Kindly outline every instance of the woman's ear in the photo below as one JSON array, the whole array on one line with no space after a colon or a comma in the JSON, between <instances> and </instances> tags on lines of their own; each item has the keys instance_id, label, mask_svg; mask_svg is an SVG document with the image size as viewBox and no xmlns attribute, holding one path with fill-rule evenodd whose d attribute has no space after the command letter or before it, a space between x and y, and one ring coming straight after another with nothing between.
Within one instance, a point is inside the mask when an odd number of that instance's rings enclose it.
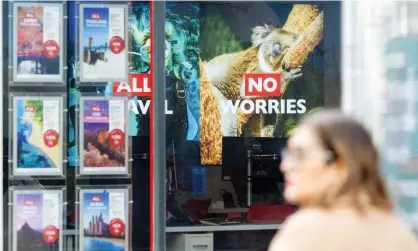
<instances>
[{"instance_id":1,"label":"woman's ear","mask_svg":"<svg viewBox=\"0 0 418 251\"><path fill-rule=\"evenodd\" d=\"M274 27L270 25L265 24L264 26L257 26L252 29L252 34L251 38L252 44L253 46L258 47L263 43L265 37L269 35L274 29Z\"/></svg>"}]
</instances>

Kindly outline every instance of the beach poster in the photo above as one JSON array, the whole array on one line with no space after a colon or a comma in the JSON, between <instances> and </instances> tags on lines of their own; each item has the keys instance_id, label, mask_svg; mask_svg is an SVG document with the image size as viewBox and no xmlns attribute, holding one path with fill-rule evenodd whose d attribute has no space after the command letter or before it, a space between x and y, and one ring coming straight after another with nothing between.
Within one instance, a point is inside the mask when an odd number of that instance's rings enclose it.
<instances>
[{"instance_id":1,"label":"beach poster","mask_svg":"<svg viewBox=\"0 0 418 251\"><path fill-rule=\"evenodd\" d=\"M127 189L95 189L93 190L80 190L80 235L80 251L124 251L128 250L128 244L127 231L128 227L127 216Z\"/></svg>"},{"instance_id":2,"label":"beach poster","mask_svg":"<svg viewBox=\"0 0 418 251\"><path fill-rule=\"evenodd\" d=\"M80 169L80 174L84 175L91 174L97 175L120 174L127 174L127 145L126 122L127 104L125 98L100 98L87 97L81 98L80 145L80 154L81 158Z\"/></svg>"},{"instance_id":3,"label":"beach poster","mask_svg":"<svg viewBox=\"0 0 418 251\"><path fill-rule=\"evenodd\" d=\"M13 219L13 251L62 251L62 246L62 190L24 191L16 190L13 192L14 196Z\"/></svg>"},{"instance_id":4,"label":"beach poster","mask_svg":"<svg viewBox=\"0 0 418 251\"><path fill-rule=\"evenodd\" d=\"M127 81L128 71L127 43L126 39L127 30L126 26L127 22L127 10L126 6L115 5L111 6L92 6L80 5L80 14L81 12L80 24L80 82L105 82L114 80L117 81Z\"/></svg>"},{"instance_id":5,"label":"beach poster","mask_svg":"<svg viewBox=\"0 0 418 251\"><path fill-rule=\"evenodd\" d=\"M14 130L13 145L13 175L18 176L49 176L62 175L63 149L62 135L63 125L62 116L62 98L58 97L14 97L13 119L14 123L13 130Z\"/></svg>"},{"instance_id":6,"label":"beach poster","mask_svg":"<svg viewBox=\"0 0 418 251\"><path fill-rule=\"evenodd\" d=\"M62 5L58 4L33 4L17 3L14 7L14 40L13 59L14 81L17 82L63 82L62 71L62 39L63 35L62 18Z\"/></svg>"}]
</instances>

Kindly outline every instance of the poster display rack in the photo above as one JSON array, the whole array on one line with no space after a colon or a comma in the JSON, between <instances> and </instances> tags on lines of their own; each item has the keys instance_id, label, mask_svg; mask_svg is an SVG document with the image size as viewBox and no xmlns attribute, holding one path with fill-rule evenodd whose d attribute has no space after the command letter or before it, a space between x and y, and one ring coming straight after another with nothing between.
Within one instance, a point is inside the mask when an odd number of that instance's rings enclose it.
<instances>
[{"instance_id":1,"label":"poster display rack","mask_svg":"<svg viewBox=\"0 0 418 251\"><path fill-rule=\"evenodd\" d=\"M93 250L85 247L96 240L109 243L108 250L131 250L131 236L132 196L131 187L132 153L128 122L128 97L109 97L91 90L114 83L128 82L131 44L128 21L131 6L129 2L103 4L74 2L75 11L71 13L74 24L71 28L68 23L70 9L68 1L23 1L16 0L8 2L8 85L4 85L9 94L8 107L8 181L9 192L7 202L9 240L5 251L33 251L33 243L44 250L61 251L77 247L81 250ZM68 164L71 156L69 140L73 137L76 145L75 168ZM75 29L74 37L69 37L68 28ZM68 217L73 212L75 216L75 222L70 222ZM74 105L76 110L68 109Z\"/></svg>"}]
</instances>

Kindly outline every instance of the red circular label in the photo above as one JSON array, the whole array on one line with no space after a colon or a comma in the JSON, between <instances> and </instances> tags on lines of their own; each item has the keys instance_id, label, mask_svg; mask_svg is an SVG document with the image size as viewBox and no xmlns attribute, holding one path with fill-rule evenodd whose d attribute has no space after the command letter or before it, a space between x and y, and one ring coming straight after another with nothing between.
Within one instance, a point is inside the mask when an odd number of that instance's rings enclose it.
<instances>
[{"instance_id":1,"label":"red circular label","mask_svg":"<svg viewBox=\"0 0 418 251\"><path fill-rule=\"evenodd\" d=\"M111 38L109 47L111 51L115 54L117 54L121 53L124 49L125 44L123 39L122 38L118 36L115 36Z\"/></svg>"},{"instance_id":2,"label":"red circular label","mask_svg":"<svg viewBox=\"0 0 418 251\"><path fill-rule=\"evenodd\" d=\"M43 46L43 54L45 58L51 59L57 57L59 53L59 46L56 42L52 40L49 40L45 42Z\"/></svg>"},{"instance_id":3,"label":"red circular label","mask_svg":"<svg viewBox=\"0 0 418 251\"><path fill-rule=\"evenodd\" d=\"M109 224L109 231L111 235L116 236L120 236L124 233L125 229L125 226L122 220L117 218L111 220Z\"/></svg>"},{"instance_id":4,"label":"red circular label","mask_svg":"<svg viewBox=\"0 0 418 251\"><path fill-rule=\"evenodd\" d=\"M44 134L44 137L43 137L45 145L52 148L53 146L54 148L57 144L59 139L59 136L57 132L53 130L49 129L51 130L47 130Z\"/></svg>"},{"instance_id":5,"label":"red circular label","mask_svg":"<svg viewBox=\"0 0 418 251\"><path fill-rule=\"evenodd\" d=\"M49 244L55 243L58 239L59 233L58 234L58 229L54 226L50 225L45 228L42 234L42 236L45 242Z\"/></svg>"},{"instance_id":6,"label":"red circular label","mask_svg":"<svg viewBox=\"0 0 418 251\"><path fill-rule=\"evenodd\" d=\"M121 147L123 145L124 141L124 132L123 132L119 129L115 129L111 131L110 134L109 138L111 146L116 147Z\"/></svg>"}]
</instances>

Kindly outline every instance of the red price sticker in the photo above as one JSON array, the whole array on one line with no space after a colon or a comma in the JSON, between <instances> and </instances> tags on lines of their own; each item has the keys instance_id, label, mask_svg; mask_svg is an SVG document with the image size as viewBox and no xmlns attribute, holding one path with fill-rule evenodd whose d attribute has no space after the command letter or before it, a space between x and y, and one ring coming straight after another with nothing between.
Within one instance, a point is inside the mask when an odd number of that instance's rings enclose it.
<instances>
[{"instance_id":1,"label":"red price sticker","mask_svg":"<svg viewBox=\"0 0 418 251\"><path fill-rule=\"evenodd\" d=\"M58 143L59 137L58 133L54 130L50 130L52 129L46 131L43 138L44 140L45 145L51 148L56 146Z\"/></svg>"},{"instance_id":2,"label":"red price sticker","mask_svg":"<svg viewBox=\"0 0 418 251\"><path fill-rule=\"evenodd\" d=\"M115 147L119 147L123 146L125 138L124 133L119 129L115 129L110 132L110 136L109 137L111 146Z\"/></svg>"},{"instance_id":3,"label":"red price sticker","mask_svg":"<svg viewBox=\"0 0 418 251\"><path fill-rule=\"evenodd\" d=\"M125 226L122 220L117 218L111 220L109 224L109 231L111 235L116 236L120 236L124 233L125 229Z\"/></svg>"},{"instance_id":4,"label":"red price sticker","mask_svg":"<svg viewBox=\"0 0 418 251\"><path fill-rule=\"evenodd\" d=\"M49 58L47 59L52 59L58 56L59 52L59 46L56 42L52 40L49 40L45 42L43 46L43 53L44 57Z\"/></svg>"},{"instance_id":5,"label":"red price sticker","mask_svg":"<svg viewBox=\"0 0 418 251\"><path fill-rule=\"evenodd\" d=\"M49 225L44 230L42 234L42 236L45 242L49 244L55 243L58 239L59 235L58 230L55 226Z\"/></svg>"},{"instance_id":6,"label":"red price sticker","mask_svg":"<svg viewBox=\"0 0 418 251\"><path fill-rule=\"evenodd\" d=\"M124 49L125 44L123 39L122 38L118 36L115 36L111 38L109 47L111 51L115 54L117 54L121 53Z\"/></svg>"}]
</instances>

